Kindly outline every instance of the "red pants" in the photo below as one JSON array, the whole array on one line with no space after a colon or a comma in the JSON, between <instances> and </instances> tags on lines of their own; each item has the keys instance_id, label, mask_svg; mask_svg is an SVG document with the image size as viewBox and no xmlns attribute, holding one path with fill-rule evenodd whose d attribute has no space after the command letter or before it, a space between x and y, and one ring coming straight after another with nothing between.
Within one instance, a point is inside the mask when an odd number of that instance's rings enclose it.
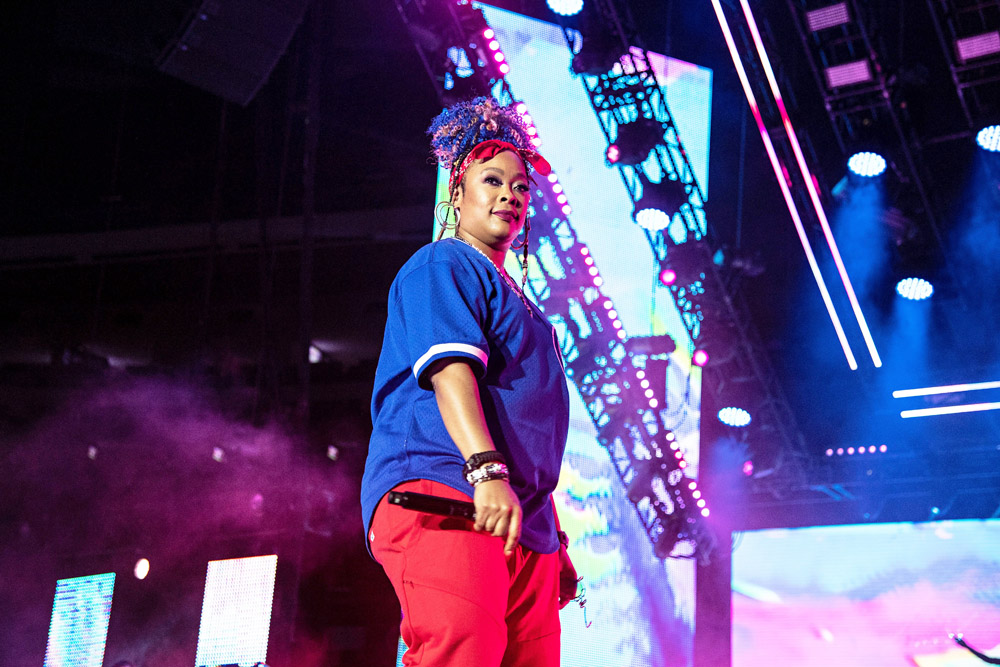
<instances>
[{"instance_id":1,"label":"red pants","mask_svg":"<svg viewBox=\"0 0 1000 667\"><path fill-rule=\"evenodd\" d=\"M408 648L402 659L406 666L445 667L559 667L559 553L539 554L519 546L510 558L503 554L504 539L473 531L469 520L421 513L391 505L383 498L376 510L368 537L372 552L391 581L402 607L401 635ZM445 485L433 481L419 480L402 484L395 488L468 501L468 497Z\"/></svg>"}]
</instances>

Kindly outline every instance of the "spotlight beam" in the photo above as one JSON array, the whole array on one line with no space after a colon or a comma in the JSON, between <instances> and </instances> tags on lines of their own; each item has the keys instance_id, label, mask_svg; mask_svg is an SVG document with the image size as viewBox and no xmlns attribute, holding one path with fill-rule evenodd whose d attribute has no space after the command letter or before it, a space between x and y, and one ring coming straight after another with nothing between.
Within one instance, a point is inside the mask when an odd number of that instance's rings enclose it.
<instances>
[{"instance_id":1,"label":"spotlight beam","mask_svg":"<svg viewBox=\"0 0 1000 667\"><path fill-rule=\"evenodd\" d=\"M964 405L946 406L901 411L899 415L903 418L909 418L964 413L995 410L1000 409L1000 402L993 402L989 403L969 404Z\"/></svg>"},{"instance_id":2,"label":"spotlight beam","mask_svg":"<svg viewBox=\"0 0 1000 667\"><path fill-rule=\"evenodd\" d=\"M839 318L811 247L803 224L783 174L783 168L771 141L742 63L733 37L719 0L711 0L736 70L762 139L778 184L791 216L811 270L851 370L857 370L858 365Z\"/></svg>"},{"instance_id":3,"label":"spotlight beam","mask_svg":"<svg viewBox=\"0 0 1000 667\"><path fill-rule=\"evenodd\" d=\"M740 0L755 46L780 114L783 125L813 205L854 313L874 365L877 369L883 365L866 320L841 256L811 174L798 141L765 49L754 16L747 0Z\"/></svg>"},{"instance_id":4,"label":"spotlight beam","mask_svg":"<svg viewBox=\"0 0 1000 667\"><path fill-rule=\"evenodd\" d=\"M1000 381L989 381L991 382L969 383L902 390L897 390L892 392L893 398L903 398L924 396L980 390L984 390L1000 388Z\"/></svg>"}]
</instances>

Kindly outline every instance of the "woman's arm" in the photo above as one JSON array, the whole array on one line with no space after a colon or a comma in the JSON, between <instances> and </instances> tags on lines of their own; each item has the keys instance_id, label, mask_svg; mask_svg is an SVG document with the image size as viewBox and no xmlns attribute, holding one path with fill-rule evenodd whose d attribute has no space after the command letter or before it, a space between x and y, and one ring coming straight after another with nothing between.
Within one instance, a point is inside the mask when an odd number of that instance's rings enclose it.
<instances>
[{"instance_id":1,"label":"woman's arm","mask_svg":"<svg viewBox=\"0 0 1000 667\"><path fill-rule=\"evenodd\" d=\"M482 406L478 384L472 368L466 362L452 358L446 358L434 363L427 371L444 424L449 434L466 460L476 453L496 450L488 429ZM479 484L474 491L474 502L476 509L475 530L485 530L498 537L506 536L505 553L512 553L520 537L522 512L519 502L508 482L503 480L491 480Z\"/></svg>"}]
</instances>

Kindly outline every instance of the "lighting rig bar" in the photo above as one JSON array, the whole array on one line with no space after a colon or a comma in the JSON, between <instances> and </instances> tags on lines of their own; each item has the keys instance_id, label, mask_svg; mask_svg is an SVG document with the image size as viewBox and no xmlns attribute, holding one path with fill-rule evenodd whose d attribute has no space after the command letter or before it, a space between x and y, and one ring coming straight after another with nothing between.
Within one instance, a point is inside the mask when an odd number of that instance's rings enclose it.
<instances>
[{"instance_id":1,"label":"lighting rig bar","mask_svg":"<svg viewBox=\"0 0 1000 667\"><path fill-rule=\"evenodd\" d=\"M997 111L995 102L990 105L981 98L990 96L982 87L1000 82L1000 0L984 0L973 3L964 3L951 0L927 0L928 9L933 19L942 49L948 62L953 82L970 130L976 130L975 124L983 120L984 115ZM996 92L994 88L991 96L995 98Z\"/></svg>"},{"instance_id":2,"label":"lighting rig bar","mask_svg":"<svg viewBox=\"0 0 1000 667\"><path fill-rule=\"evenodd\" d=\"M694 284L669 286L692 342L696 346L702 335L704 293L719 306L709 321L712 326L735 332L734 344L726 364L716 366L716 373L754 378L761 398L761 423L769 424L774 430L779 449L790 456L786 475L800 481L810 457L792 411L785 397L742 295L738 290L728 289L726 277L711 259L713 240L705 212L705 199L649 59L634 29L626 22L611 0L590 0L587 5L599 24L612 31L619 58L600 74L584 74L580 76L609 145L617 138L620 127L641 119L655 119L661 126L660 141L641 164L635 166L618 163L617 169L634 204L641 198L643 185L655 178L675 180L683 184L687 199L677 212L687 236L682 243L677 243L670 227L658 231L644 230L658 267L669 260L671 249L690 243L701 253L703 271ZM569 48L576 56L585 46L580 42L587 38L563 22L563 34ZM712 391L718 389L711 381L707 386Z\"/></svg>"},{"instance_id":3,"label":"lighting rig bar","mask_svg":"<svg viewBox=\"0 0 1000 667\"><path fill-rule=\"evenodd\" d=\"M634 345L644 339L629 340L611 300L600 291L603 281L587 246L580 241L569 219L571 208L554 173L533 192L532 245L529 261L529 286L535 300L557 331L568 376L573 380L597 430L598 441L606 449L658 558L697 556L706 561L715 543L700 519L710 513L696 481L683 474L688 466L672 431L665 424L666 395L651 388L645 378L649 355ZM443 56L454 47L465 51L472 71L462 78L472 80L479 94L491 94L503 105L517 102L502 71L491 66L502 52L481 11L461 0L396 0L397 7L409 30L442 100L447 100L452 89L444 87L456 58ZM525 104L518 102L516 108L534 131ZM426 27L433 27L435 40L427 40ZM535 129L536 146L542 144ZM483 43L489 51L479 53Z\"/></svg>"}]
</instances>

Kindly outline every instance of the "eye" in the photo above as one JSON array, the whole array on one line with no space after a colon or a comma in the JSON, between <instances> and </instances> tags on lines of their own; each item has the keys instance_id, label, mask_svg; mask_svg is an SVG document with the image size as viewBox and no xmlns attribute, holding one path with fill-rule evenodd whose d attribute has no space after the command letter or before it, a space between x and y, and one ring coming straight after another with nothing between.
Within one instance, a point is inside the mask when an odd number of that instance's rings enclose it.
<instances>
[{"instance_id":1,"label":"eye","mask_svg":"<svg viewBox=\"0 0 1000 667\"><path fill-rule=\"evenodd\" d=\"M525 193L529 192L530 188L525 184L519 184L515 189L520 192Z\"/></svg>"},{"instance_id":2,"label":"eye","mask_svg":"<svg viewBox=\"0 0 1000 667\"><path fill-rule=\"evenodd\" d=\"M500 179L494 176L490 175L485 177L484 182L490 185L497 186L501 185Z\"/></svg>"}]
</instances>

